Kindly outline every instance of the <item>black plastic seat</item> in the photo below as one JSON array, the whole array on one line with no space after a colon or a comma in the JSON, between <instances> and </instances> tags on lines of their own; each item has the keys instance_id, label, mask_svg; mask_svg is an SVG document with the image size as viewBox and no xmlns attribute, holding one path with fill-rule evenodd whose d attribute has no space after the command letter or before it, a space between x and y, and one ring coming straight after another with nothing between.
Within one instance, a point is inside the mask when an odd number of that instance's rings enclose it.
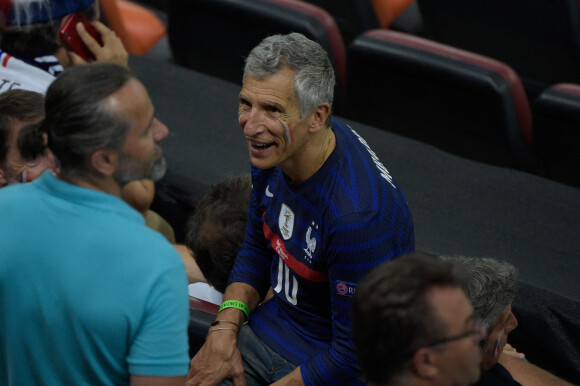
<instances>
[{"instance_id":1,"label":"black plastic seat","mask_svg":"<svg viewBox=\"0 0 580 386\"><path fill-rule=\"evenodd\" d=\"M219 306L197 298L190 296L190 318L188 326L189 356L192 357L198 352L205 342L210 325L216 318L219 308Z\"/></svg>"},{"instance_id":2,"label":"black plastic seat","mask_svg":"<svg viewBox=\"0 0 580 386\"><path fill-rule=\"evenodd\" d=\"M372 30L355 39L348 49L348 94L353 116L356 120L429 143L446 151L471 159L491 164L526 169L531 168L529 147L531 135L531 120L530 109L525 92L518 76L509 66L492 59L454 48L408 34L386 30Z\"/></svg>"},{"instance_id":3,"label":"black plastic seat","mask_svg":"<svg viewBox=\"0 0 580 386\"><path fill-rule=\"evenodd\" d=\"M543 165L547 177L580 188L580 138L580 84L557 84L544 91L535 101L532 106L533 126L534 124L533 147Z\"/></svg>"},{"instance_id":4,"label":"black plastic seat","mask_svg":"<svg viewBox=\"0 0 580 386\"><path fill-rule=\"evenodd\" d=\"M574 0L418 0L424 28L424 37L440 42L495 58L510 65L521 77L531 101L544 89L556 83L563 82L580 83L580 1Z\"/></svg>"},{"instance_id":5,"label":"black plastic seat","mask_svg":"<svg viewBox=\"0 0 580 386\"><path fill-rule=\"evenodd\" d=\"M338 86L344 88L346 83L346 49L340 32L332 16L323 9L308 3L296 0L170 0L168 12L168 26L170 46L176 63L186 67L240 84L242 77L245 57L257 44L267 36L279 33L284 34L292 32L298 32L317 42L327 51L335 69Z\"/></svg>"},{"instance_id":6,"label":"black plastic seat","mask_svg":"<svg viewBox=\"0 0 580 386\"><path fill-rule=\"evenodd\" d=\"M347 46L357 36L366 31L380 27L380 25L370 0L306 0L307 2L325 9L335 20Z\"/></svg>"}]
</instances>

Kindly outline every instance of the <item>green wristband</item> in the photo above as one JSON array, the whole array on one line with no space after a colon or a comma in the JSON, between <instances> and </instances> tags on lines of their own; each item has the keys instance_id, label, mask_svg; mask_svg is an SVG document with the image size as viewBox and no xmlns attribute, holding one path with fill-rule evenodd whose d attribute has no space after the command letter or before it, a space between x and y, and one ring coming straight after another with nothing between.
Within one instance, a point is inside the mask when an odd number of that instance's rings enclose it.
<instances>
[{"instance_id":1,"label":"green wristband","mask_svg":"<svg viewBox=\"0 0 580 386\"><path fill-rule=\"evenodd\" d=\"M247 305L244 303L240 301L236 300L226 300L228 301L224 301L220 307L218 312L220 312L225 309L228 308L236 308L240 310L246 315L246 319L249 320L250 315L250 311Z\"/></svg>"}]
</instances>

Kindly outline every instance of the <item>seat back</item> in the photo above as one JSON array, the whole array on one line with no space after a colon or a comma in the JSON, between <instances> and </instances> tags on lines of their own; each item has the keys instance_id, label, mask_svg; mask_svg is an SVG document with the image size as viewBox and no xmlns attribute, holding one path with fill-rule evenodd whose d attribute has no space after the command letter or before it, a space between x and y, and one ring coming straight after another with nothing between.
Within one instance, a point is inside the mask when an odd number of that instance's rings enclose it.
<instances>
[{"instance_id":1,"label":"seat back","mask_svg":"<svg viewBox=\"0 0 580 386\"><path fill-rule=\"evenodd\" d=\"M317 42L327 51L334 66L338 85L342 87L346 84L346 49L339 30L333 18L323 9L298 0L172 0L169 5L168 16L169 41L175 61L181 65L240 84L242 78L245 58L254 47L266 37L279 33L284 34L292 32L298 32Z\"/></svg>"},{"instance_id":2,"label":"seat back","mask_svg":"<svg viewBox=\"0 0 580 386\"><path fill-rule=\"evenodd\" d=\"M122 41L125 48L129 53L139 55L144 55L167 34L166 26L159 17L152 11L143 6L128 0L100 0L100 6L108 24Z\"/></svg>"},{"instance_id":3,"label":"seat back","mask_svg":"<svg viewBox=\"0 0 580 386\"><path fill-rule=\"evenodd\" d=\"M219 306L213 304L201 299L190 296L189 308L190 312L190 318L188 326L189 356L192 357L198 352L205 342L210 324L215 320L219 310Z\"/></svg>"},{"instance_id":4,"label":"seat back","mask_svg":"<svg viewBox=\"0 0 580 386\"><path fill-rule=\"evenodd\" d=\"M370 0L305 0L308 2L326 10L335 20L341 33L347 47L353 39L360 34L368 30L381 27Z\"/></svg>"},{"instance_id":5,"label":"seat back","mask_svg":"<svg viewBox=\"0 0 580 386\"><path fill-rule=\"evenodd\" d=\"M573 0L418 0L424 28L424 37L440 42L495 58L510 65L521 77L532 101L544 88L559 82L569 82L580 83L580 1Z\"/></svg>"},{"instance_id":6,"label":"seat back","mask_svg":"<svg viewBox=\"0 0 580 386\"><path fill-rule=\"evenodd\" d=\"M532 104L532 111L534 132L533 139L533 147L545 169L546 177L574 186L580 187L580 127L580 84L557 84L544 91Z\"/></svg>"},{"instance_id":7,"label":"seat back","mask_svg":"<svg viewBox=\"0 0 580 386\"><path fill-rule=\"evenodd\" d=\"M527 98L517 74L508 66L500 62L408 34L386 30L372 30L354 40L348 51L349 102L356 120L429 143L454 154L490 164L520 168L530 168L528 148L531 134L531 116Z\"/></svg>"}]
</instances>

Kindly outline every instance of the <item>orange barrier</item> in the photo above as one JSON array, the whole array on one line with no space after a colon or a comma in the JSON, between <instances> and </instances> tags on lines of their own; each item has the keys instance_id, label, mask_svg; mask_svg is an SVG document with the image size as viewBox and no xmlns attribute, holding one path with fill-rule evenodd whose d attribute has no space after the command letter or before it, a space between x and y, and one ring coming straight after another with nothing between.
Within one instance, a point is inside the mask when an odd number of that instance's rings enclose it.
<instances>
[{"instance_id":1,"label":"orange barrier","mask_svg":"<svg viewBox=\"0 0 580 386\"><path fill-rule=\"evenodd\" d=\"M413 0L371 0L376 15L382 28L389 28L390 24L400 15Z\"/></svg>"},{"instance_id":2,"label":"orange barrier","mask_svg":"<svg viewBox=\"0 0 580 386\"><path fill-rule=\"evenodd\" d=\"M143 55L148 51L167 34L166 27L156 14L147 8L127 0L100 0L100 6L111 29L113 29L122 41L127 51L132 54Z\"/></svg>"}]
</instances>

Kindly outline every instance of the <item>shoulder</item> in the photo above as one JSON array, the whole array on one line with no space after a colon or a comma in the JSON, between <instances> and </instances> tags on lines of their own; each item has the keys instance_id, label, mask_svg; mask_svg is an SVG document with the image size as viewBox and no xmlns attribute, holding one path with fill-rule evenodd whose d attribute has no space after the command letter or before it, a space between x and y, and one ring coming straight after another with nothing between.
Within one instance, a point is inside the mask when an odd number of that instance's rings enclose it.
<instances>
[{"instance_id":1,"label":"shoulder","mask_svg":"<svg viewBox=\"0 0 580 386\"><path fill-rule=\"evenodd\" d=\"M0 188L0 207L7 208L2 210L2 215L6 216L9 210L20 210L25 208L20 206L30 202L36 198L39 192L31 182L26 184L19 184L11 185Z\"/></svg>"},{"instance_id":2,"label":"shoulder","mask_svg":"<svg viewBox=\"0 0 580 386\"><path fill-rule=\"evenodd\" d=\"M400 190L393 178L363 138L347 125L334 119L333 124L337 145L327 165L325 164L321 170L323 178L319 180L316 190L323 198L322 205L330 209L329 213L336 218L340 218L365 212L365 217L370 213L376 213L400 209L402 199Z\"/></svg>"},{"instance_id":3,"label":"shoulder","mask_svg":"<svg viewBox=\"0 0 580 386\"><path fill-rule=\"evenodd\" d=\"M390 185L393 189L397 189L396 183L388 170L364 138L360 135L352 128L347 124L338 120L333 120L333 129L337 138L337 148L339 140L341 144L342 154L346 159L351 159L352 161L349 166L357 169L358 173L371 176L378 180L383 180Z\"/></svg>"},{"instance_id":4,"label":"shoulder","mask_svg":"<svg viewBox=\"0 0 580 386\"><path fill-rule=\"evenodd\" d=\"M0 60L2 64L0 67L0 72L2 73L4 85L2 89L17 88L38 92L44 94L49 86L54 80L55 76L42 69L27 63L26 62L7 53L0 51Z\"/></svg>"}]
</instances>

